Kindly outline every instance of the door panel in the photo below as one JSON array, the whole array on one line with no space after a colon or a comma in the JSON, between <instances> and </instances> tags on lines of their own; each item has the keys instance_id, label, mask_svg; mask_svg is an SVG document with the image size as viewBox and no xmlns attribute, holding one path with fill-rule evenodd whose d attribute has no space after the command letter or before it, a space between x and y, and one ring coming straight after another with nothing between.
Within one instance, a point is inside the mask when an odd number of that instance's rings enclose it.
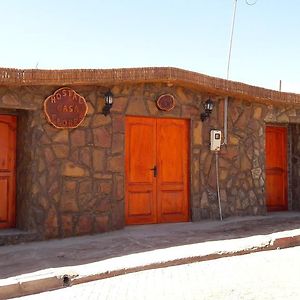
<instances>
[{"instance_id":1,"label":"door panel","mask_svg":"<svg viewBox=\"0 0 300 300\"><path fill-rule=\"evenodd\" d=\"M0 177L0 191L1 195L0 208L0 222L4 222L8 220L8 207L9 189L8 178L6 177Z\"/></svg>"},{"instance_id":2,"label":"door panel","mask_svg":"<svg viewBox=\"0 0 300 300\"><path fill-rule=\"evenodd\" d=\"M182 127L181 120L165 120L161 119L163 120L158 120L157 128L158 150L160 161L159 159L160 173L160 178L162 183L182 183L184 178L183 169L183 165L182 161L183 157L182 149L182 145L185 145L185 141L182 135L184 132L180 131L185 129Z\"/></svg>"},{"instance_id":3,"label":"door panel","mask_svg":"<svg viewBox=\"0 0 300 300\"><path fill-rule=\"evenodd\" d=\"M151 170L156 162L156 125L155 120L148 118L136 118L132 117L126 119L126 140L125 144L126 162L126 220L127 224L135 224L156 223L156 193L153 192L156 190L156 181Z\"/></svg>"},{"instance_id":4,"label":"door panel","mask_svg":"<svg viewBox=\"0 0 300 300\"><path fill-rule=\"evenodd\" d=\"M129 181L131 182L148 183L152 183L153 179L152 173L147 166L152 166L155 162L155 140L154 135L155 135L153 122L148 122L152 120L146 120L147 124L140 124L136 123L132 124L129 124L129 132L130 136L129 138L130 144L128 145L131 156L129 159L129 166L131 171Z\"/></svg>"},{"instance_id":5,"label":"door panel","mask_svg":"<svg viewBox=\"0 0 300 300\"><path fill-rule=\"evenodd\" d=\"M188 221L188 135L188 120L172 119L157 119L157 142L158 146L157 150L158 156L158 184L157 188L158 200L158 217L160 222L173 222Z\"/></svg>"},{"instance_id":6,"label":"door panel","mask_svg":"<svg viewBox=\"0 0 300 300\"><path fill-rule=\"evenodd\" d=\"M175 190L168 189L170 190L163 190L160 196L162 198L160 199L161 209L162 218L160 219L164 220L163 217L167 220L168 217L176 215L181 215L184 210L184 201L181 201L184 199L184 195L183 191L179 190L175 191ZM182 221L186 221L184 218L183 220L179 220Z\"/></svg>"},{"instance_id":7,"label":"door panel","mask_svg":"<svg viewBox=\"0 0 300 300\"><path fill-rule=\"evenodd\" d=\"M138 224L188 221L188 140L189 124L187 120L161 119L157 119L137 117L126 117L126 154L126 224ZM157 175L152 169L157 166Z\"/></svg>"},{"instance_id":8,"label":"door panel","mask_svg":"<svg viewBox=\"0 0 300 300\"><path fill-rule=\"evenodd\" d=\"M266 187L267 207L268 211L287 210L288 207L287 196L287 130L285 127L277 127L267 126L266 129Z\"/></svg>"},{"instance_id":9,"label":"door panel","mask_svg":"<svg viewBox=\"0 0 300 300\"><path fill-rule=\"evenodd\" d=\"M0 228L9 228L15 226L15 183L16 151L16 117L4 115L0 115Z\"/></svg>"},{"instance_id":10,"label":"door panel","mask_svg":"<svg viewBox=\"0 0 300 300\"><path fill-rule=\"evenodd\" d=\"M9 143L6 142L9 141L9 133L10 135L9 125L8 123L4 123L0 118L0 147L1 151L0 162L0 171L9 171L10 158L10 154ZM1 119L1 115L0 117Z\"/></svg>"},{"instance_id":11,"label":"door panel","mask_svg":"<svg viewBox=\"0 0 300 300\"><path fill-rule=\"evenodd\" d=\"M152 191L135 191L131 190L131 192L129 195L129 201L128 203L129 207L128 209L130 213L130 216L151 216L152 210L151 204L152 202L153 195Z\"/></svg>"}]
</instances>

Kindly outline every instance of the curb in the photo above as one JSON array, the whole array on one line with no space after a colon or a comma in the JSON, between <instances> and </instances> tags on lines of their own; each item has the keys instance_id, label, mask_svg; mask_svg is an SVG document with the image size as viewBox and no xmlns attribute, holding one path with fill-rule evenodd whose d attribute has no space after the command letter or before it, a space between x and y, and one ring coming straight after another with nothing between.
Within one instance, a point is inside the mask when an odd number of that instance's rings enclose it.
<instances>
[{"instance_id":1,"label":"curb","mask_svg":"<svg viewBox=\"0 0 300 300\"><path fill-rule=\"evenodd\" d=\"M6 299L44 292L83 283L141 271L185 264L241 255L257 252L270 250L281 249L300 245L300 228L294 230L281 232L268 235L264 235L227 240L205 242L196 244L186 245L133 254L78 266L49 269L43 271L0 280L0 299Z\"/></svg>"}]
</instances>

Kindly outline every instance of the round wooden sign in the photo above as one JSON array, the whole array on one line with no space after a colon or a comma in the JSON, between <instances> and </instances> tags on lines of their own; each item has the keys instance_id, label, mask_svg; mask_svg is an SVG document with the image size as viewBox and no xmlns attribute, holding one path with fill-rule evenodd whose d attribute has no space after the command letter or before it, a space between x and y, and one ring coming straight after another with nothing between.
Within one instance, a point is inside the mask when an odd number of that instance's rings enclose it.
<instances>
[{"instance_id":1,"label":"round wooden sign","mask_svg":"<svg viewBox=\"0 0 300 300\"><path fill-rule=\"evenodd\" d=\"M169 94L164 94L159 97L157 101L157 106L160 110L167 111L171 111L175 106L175 100L173 95Z\"/></svg>"},{"instance_id":2,"label":"round wooden sign","mask_svg":"<svg viewBox=\"0 0 300 300\"><path fill-rule=\"evenodd\" d=\"M73 89L65 87L66 88L61 88L56 91L51 95L44 101L44 111L46 115L48 120L51 124L57 128L74 128L78 127L85 117L88 111L88 107L85 99L73 90Z\"/></svg>"}]
</instances>

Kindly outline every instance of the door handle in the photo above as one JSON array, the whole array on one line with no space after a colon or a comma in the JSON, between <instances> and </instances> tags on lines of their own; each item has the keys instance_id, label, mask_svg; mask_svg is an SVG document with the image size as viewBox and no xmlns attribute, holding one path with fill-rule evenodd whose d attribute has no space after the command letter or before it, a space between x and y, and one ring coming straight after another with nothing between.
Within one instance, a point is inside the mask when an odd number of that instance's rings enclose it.
<instances>
[{"instance_id":1,"label":"door handle","mask_svg":"<svg viewBox=\"0 0 300 300\"><path fill-rule=\"evenodd\" d=\"M157 166L155 165L154 167L149 170L152 170L153 172L154 177L157 177Z\"/></svg>"}]
</instances>

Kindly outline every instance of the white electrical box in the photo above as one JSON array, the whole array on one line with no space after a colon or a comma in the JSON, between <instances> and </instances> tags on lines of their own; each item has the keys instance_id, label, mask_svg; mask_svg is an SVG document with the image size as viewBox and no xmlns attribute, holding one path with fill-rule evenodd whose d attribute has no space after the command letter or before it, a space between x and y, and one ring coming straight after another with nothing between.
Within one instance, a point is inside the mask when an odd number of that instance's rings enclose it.
<instances>
[{"instance_id":1,"label":"white electrical box","mask_svg":"<svg viewBox=\"0 0 300 300\"><path fill-rule=\"evenodd\" d=\"M210 133L210 150L213 151L220 151L221 147L221 131L219 130L211 130Z\"/></svg>"}]
</instances>

